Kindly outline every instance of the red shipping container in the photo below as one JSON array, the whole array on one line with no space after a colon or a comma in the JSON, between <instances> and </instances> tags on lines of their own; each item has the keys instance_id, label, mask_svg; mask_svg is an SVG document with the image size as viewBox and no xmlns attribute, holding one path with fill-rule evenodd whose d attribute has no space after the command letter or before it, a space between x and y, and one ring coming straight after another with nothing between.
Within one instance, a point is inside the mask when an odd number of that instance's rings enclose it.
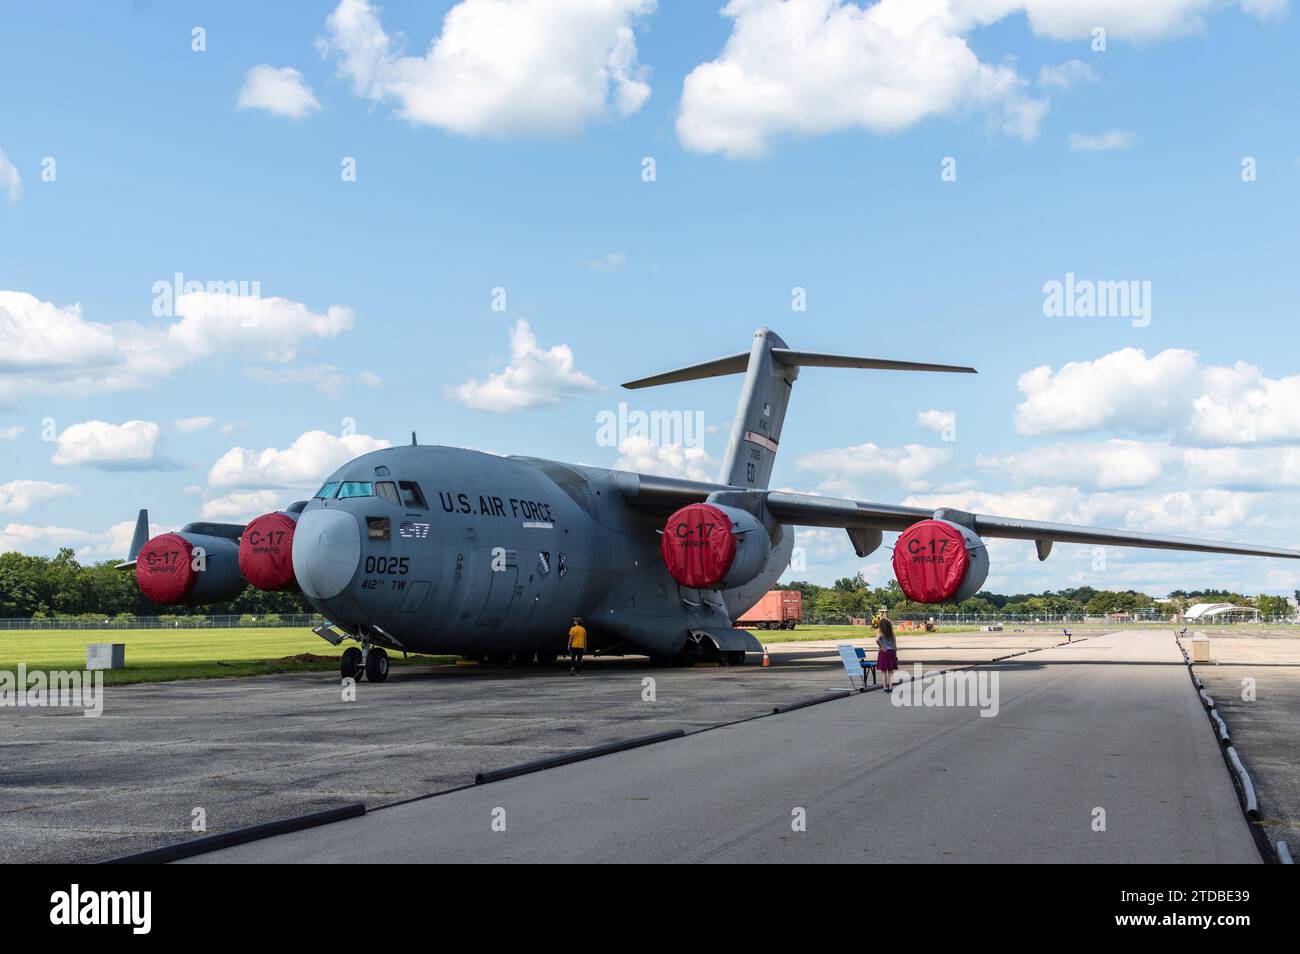
<instances>
[{"instance_id":1,"label":"red shipping container","mask_svg":"<svg viewBox=\"0 0 1300 954\"><path fill-rule=\"evenodd\" d=\"M755 605L743 613L735 623L737 627L757 629L794 629L802 617L802 592L798 590L772 590L762 596Z\"/></svg>"}]
</instances>

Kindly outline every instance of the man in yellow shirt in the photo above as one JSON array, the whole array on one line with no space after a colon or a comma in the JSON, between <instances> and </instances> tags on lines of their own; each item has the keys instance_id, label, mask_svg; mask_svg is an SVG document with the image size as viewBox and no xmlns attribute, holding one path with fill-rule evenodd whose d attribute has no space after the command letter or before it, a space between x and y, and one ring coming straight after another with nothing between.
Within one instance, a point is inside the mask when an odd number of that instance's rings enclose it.
<instances>
[{"instance_id":1,"label":"man in yellow shirt","mask_svg":"<svg viewBox=\"0 0 1300 954\"><path fill-rule=\"evenodd\" d=\"M568 646L571 662L570 675L580 674L584 655L587 647L587 632L581 624L581 618L574 617L573 624L568 633Z\"/></svg>"}]
</instances>

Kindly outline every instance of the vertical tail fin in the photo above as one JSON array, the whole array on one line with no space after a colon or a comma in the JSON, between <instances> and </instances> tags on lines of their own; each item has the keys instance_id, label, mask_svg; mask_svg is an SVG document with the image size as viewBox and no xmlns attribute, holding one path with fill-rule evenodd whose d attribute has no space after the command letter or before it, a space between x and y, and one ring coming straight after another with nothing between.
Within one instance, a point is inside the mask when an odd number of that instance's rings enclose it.
<instances>
[{"instance_id":1,"label":"vertical tail fin","mask_svg":"<svg viewBox=\"0 0 1300 954\"><path fill-rule=\"evenodd\" d=\"M733 486L760 489L768 488L792 387L798 376L798 365L777 361L772 349L786 349L785 341L767 328L761 328L755 334L720 476L720 482Z\"/></svg>"},{"instance_id":2,"label":"vertical tail fin","mask_svg":"<svg viewBox=\"0 0 1300 954\"><path fill-rule=\"evenodd\" d=\"M128 556L126 561L117 565L116 569L129 569L133 568L140 552L149 539L149 525L147 509L141 509L138 515Z\"/></svg>"}]
</instances>

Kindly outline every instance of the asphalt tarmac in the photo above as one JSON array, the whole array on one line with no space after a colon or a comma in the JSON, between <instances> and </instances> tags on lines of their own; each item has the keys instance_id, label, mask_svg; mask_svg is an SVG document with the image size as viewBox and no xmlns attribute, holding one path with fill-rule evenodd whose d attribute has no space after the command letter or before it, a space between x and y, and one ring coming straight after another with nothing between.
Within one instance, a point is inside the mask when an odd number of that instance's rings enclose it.
<instances>
[{"instance_id":1,"label":"asphalt tarmac","mask_svg":"<svg viewBox=\"0 0 1300 954\"><path fill-rule=\"evenodd\" d=\"M343 699L337 674L325 672L107 687L102 717L84 719L79 710L10 708L0 711L0 862L99 860L356 802L370 808L471 783L479 772L613 741L677 729L692 732L760 714L849 684L833 643L772 644L772 665L695 669L657 668L641 657L591 659L582 677L570 677L564 667L419 665L396 669L385 685L358 684L355 701ZM978 662L1059 642L1058 633L902 635L902 657L936 667Z\"/></svg>"},{"instance_id":2,"label":"asphalt tarmac","mask_svg":"<svg viewBox=\"0 0 1300 954\"><path fill-rule=\"evenodd\" d=\"M924 692L902 707L882 692L867 693L784 714L711 729L672 741L371 812L365 817L228 849L193 860L211 862L1061 862L1110 864L1136 862L1258 863L1259 857L1219 751L1169 631L1118 633L979 667L969 688L987 705L927 705Z\"/></svg>"}]
</instances>

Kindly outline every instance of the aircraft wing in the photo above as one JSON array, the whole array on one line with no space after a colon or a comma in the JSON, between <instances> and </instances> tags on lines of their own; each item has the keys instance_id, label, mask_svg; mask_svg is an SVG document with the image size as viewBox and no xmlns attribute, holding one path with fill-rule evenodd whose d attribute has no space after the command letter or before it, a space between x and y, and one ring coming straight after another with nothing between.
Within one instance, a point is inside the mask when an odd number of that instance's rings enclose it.
<instances>
[{"instance_id":1,"label":"aircraft wing","mask_svg":"<svg viewBox=\"0 0 1300 954\"><path fill-rule=\"evenodd\" d=\"M768 511L781 522L792 525L841 528L851 531L900 531L921 520L939 518L966 525L981 537L1030 540L1036 542L1040 559L1046 559L1053 543L1075 543L1295 559L1300 559L1300 550L1054 523L943 509L929 509L781 491L752 491L763 496ZM619 474L619 485L629 504L647 512L666 515L688 503L704 501L711 493L747 493L733 487L647 475Z\"/></svg>"}]
</instances>

